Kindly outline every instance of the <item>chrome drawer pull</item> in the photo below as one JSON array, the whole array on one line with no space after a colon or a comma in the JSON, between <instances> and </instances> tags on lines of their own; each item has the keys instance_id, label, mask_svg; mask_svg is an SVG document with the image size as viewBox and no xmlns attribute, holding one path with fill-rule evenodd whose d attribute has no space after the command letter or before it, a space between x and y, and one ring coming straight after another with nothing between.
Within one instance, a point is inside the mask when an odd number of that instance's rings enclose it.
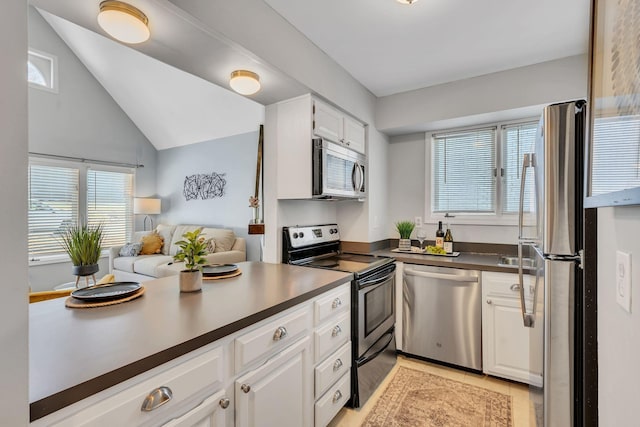
<instances>
[{"instance_id":1,"label":"chrome drawer pull","mask_svg":"<svg viewBox=\"0 0 640 427\"><path fill-rule=\"evenodd\" d=\"M339 335L342 331L342 330L339 325L337 325L333 328L332 333L332 337L335 337Z\"/></svg>"},{"instance_id":2,"label":"chrome drawer pull","mask_svg":"<svg viewBox=\"0 0 640 427\"><path fill-rule=\"evenodd\" d=\"M334 403L338 402L342 397L342 394L340 390L337 390L334 394L332 401Z\"/></svg>"},{"instance_id":3,"label":"chrome drawer pull","mask_svg":"<svg viewBox=\"0 0 640 427\"><path fill-rule=\"evenodd\" d=\"M163 405L168 402L172 399L172 392L170 388L165 386L161 386L161 387L154 389L144 400L141 407L141 411L149 412Z\"/></svg>"},{"instance_id":4,"label":"chrome drawer pull","mask_svg":"<svg viewBox=\"0 0 640 427\"><path fill-rule=\"evenodd\" d=\"M517 284L513 284L510 286L510 290L516 292L518 292L520 289L520 285L516 283Z\"/></svg>"},{"instance_id":5,"label":"chrome drawer pull","mask_svg":"<svg viewBox=\"0 0 640 427\"><path fill-rule=\"evenodd\" d=\"M333 369L334 372L338 370L343 366L343 362L339 358L334 362Z\"/></svg>"},{"instance_id":6,"label":"chrome drawer pull","mask_svg":"<svg viewBox=\"0 0 640 427\"><path fill-rule=\"evenodd\" d=\"M251 388L250 386L246 384L242 384L240 388L241 388L241 390L245 393L250 393L248 392L252 389Z\"/></svg>"},{"instance_id":7,"label":"chrome drawer pull","mask_svg":"<svg viewBox=\"0 0 640 427\"><path fill-rule=\"evenodd\" d=\"M223 398L219 401L219 405L222 409L226 409L228 408L230 404L230 400L227 398Z\"/></svg>"},{"instance_id":8,"label":"chrome drawer pull","mask_svg":"<svg viewBox=\"0 0 640 427\"><path fill-rule=\"evenodd\" d=\"M335 298L332 304L332 309L335 309L341 306L342 304L342 302L340 298Z\"/></svg>"},{"instance_id":9,"label":"chrome drawer pull","mask_svg":"<svg viewBox=\"0 0 640 427\"><path fill-rule=\"evenodd\" d=\"M486 302L486 303L490 305L491 303L492 305L492 300L491 299L487 299Z\"/></svg>"},{"instance_id":10,"label":"chrome drawer pull","mask_svg":"<svg viewBox=\"0 0 640 427\"><path fill-rule=\"evenodd\" d=\"M285 327L281 326L275 331L273 337L273 341L278 341L286 337L287 335L287 331Z\"/></svg>"}]
</instances>

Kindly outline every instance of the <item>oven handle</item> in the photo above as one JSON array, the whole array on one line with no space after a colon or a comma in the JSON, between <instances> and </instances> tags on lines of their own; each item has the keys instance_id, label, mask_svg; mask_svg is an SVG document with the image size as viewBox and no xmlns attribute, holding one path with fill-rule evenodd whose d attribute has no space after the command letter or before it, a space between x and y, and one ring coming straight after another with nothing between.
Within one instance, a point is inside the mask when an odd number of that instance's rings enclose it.
<instances>
[{"instance_id":1,"label":"oven handle","mask_svg":"<svg viewBox=\"0 0 640 427\"><path fill-rule=\"evenodd\" d=\"M382 277L364 281L359 281L358 284L358 288L361 289L372 286L378 285L383 283L395 276L395 267L391 272Z\"/></svg>"},{"instance_id":2,"label":"oven handle","mask_svg":"<svg viewBox=\"0 0 640 427\"><path fill-rule=\"evenodd\" d=\"M361 366L367 363L378 356L380 354L386 349L393 339L395 332L394 328L387 333L389 336L388 340L382 345L380 349L376 350L374 353L367 355L366 354L356 361L357 365ZM379 342L383 339L381 338L378 342Z\"/></svg>"},{"instance_id":3,"label":"oven handle","mask_svg":"<svg viewBox=\"0 0 640 427\"><path fill-rule=\"evenodd\" d=\"M425 272L408 269L404 269L404 274L410 275L428 278L431 278L447 280L461 282L479 282L479 277L475 276L456 275L443 273Z\"/></svg>"}]
</instances>

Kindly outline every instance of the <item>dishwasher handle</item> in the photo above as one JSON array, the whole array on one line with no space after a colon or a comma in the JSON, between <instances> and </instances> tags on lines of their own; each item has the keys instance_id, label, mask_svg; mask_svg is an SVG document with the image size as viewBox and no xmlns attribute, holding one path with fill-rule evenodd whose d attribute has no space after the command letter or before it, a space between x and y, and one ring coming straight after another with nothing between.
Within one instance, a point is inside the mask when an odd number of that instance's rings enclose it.
<instances>
[{"instance_id":1,"label":"dishwasher handle","mask_svg":"<svg viewBox=\"0 0 640 427\"><path fill-rule=\"evenodd\" d=\"M460 282L479 282L479 278L476 276L460 275L456 275L444 273L427 272L414 270L405 268L404 271L405 274L419 277L440 279L453 281Z\"/></svg>"}]
</instances>

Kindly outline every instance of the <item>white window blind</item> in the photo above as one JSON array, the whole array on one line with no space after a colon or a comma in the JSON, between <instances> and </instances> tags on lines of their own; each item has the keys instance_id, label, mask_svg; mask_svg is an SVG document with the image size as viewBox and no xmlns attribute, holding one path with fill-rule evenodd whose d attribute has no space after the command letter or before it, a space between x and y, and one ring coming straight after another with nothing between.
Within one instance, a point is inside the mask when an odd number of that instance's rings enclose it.
<instances>
[{"instance_id":1,"label":"white window blind","mask_svg":"<svg viewBox=\"0 0 640 427\"><path fill-rule=\"evenodd\" d=\"M79 193L78 189L79 177L79 172L77 168L60 167L30 164L28 174L29 187L28 226L28 247L30 256L53 254L63 252L58 240L59 233L68 225L76 223L78 219L79 205Z\"/></svg>"},{"instance_id":2,"label":"white window blind","mask_svg":"<svg viewBox=\"0 0 640 427\"><path fill-rule=\"evenodd\" d=\"M496 181L494 175L496 160L496 127L461 132L432 135L432 212L437 213L494 213L496 201Z\"/></svg>"},{"instance_id":3,"label":"white window blind","mask_svg":"<svg viewBox=\"0 0 640 427\"><path fill-rule=\"evenodd\" d=\"M132 236L133 218L133 175L128 173L88 169L87 174L87 219L89 225L95 225L102 224L104 230L103 247L109 247L126 244L128 236Z\"/></svg>"},{"instance_id":4,"label":"white window blind","mask_svg":"<svg viewBox=\"0 0 640 427\"><path fill-rule=\"evenodd\" d=\"M618 117L595 118L593 129L593 138L591 195L598 195L640 186L640 116L624 116Z\"/></svg>"},{"instance_id":5,"label":"white window blind","mask_svg":"<svg viewBox=\"0 0 640 427\"><path fill-rule=\"evenodd\" d=\"M519 199L521 183L522 165L523 158L525 153L533 153L538 125L537 121L514 125L506 125L502 127L502 166L503 170L502 191L502 213L517 213L519 208ZM528 212L532 210L532 205L534 198L534 182L533 175L529 169L527 177L524 196L524 211Z\"/></svg>"}]
</instances>

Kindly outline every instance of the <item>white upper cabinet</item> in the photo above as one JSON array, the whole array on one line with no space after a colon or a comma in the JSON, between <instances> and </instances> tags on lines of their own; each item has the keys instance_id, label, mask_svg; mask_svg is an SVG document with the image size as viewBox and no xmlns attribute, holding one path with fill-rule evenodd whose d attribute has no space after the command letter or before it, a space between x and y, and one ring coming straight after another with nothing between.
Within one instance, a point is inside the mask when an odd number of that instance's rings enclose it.
<instances>
[{"instance_id":1,"label":"white upper cabinet","mask_svg":"<svg viewBox=\"0 0 640 427\"><path fill-rule=\"evenodd\" d=\"M361 153L365 154L365 130L364 125L334 108L318 100L314 100L313 115L313 132L314 136L321 137L346 146Z\"/></svg>"}]
</instances>

